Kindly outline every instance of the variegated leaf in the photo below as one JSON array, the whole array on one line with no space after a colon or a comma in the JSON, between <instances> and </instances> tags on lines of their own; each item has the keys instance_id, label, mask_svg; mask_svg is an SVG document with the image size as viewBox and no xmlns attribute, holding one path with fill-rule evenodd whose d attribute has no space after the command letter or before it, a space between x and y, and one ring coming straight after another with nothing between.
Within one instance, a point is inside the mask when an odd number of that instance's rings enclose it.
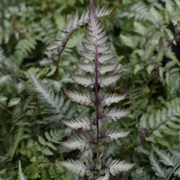
<instances>
[{"instance_id":1,"label":"variegated leaf","mask_svg":"<svg viewBox=\"0 0 180 180\"><path fill-rule=\"evenodd\" d=\"M135 166L135 164L131 164L124 161L114 160L113 160L109 166L110 173L114 176L120 173L121 172L129 171L131 169Z\"/></svg>"},{"instance_id":2,"label":"variegated leaf","mask_svg":"<svg viewBox=\"0 0 180 180\"><path fill-rule=\"evenodd\" d=\"M96 145L95 138L91 132L91 134L87 134L87 133L85 134L80 134L80 136L78 137L71 137L73 138L64 142L60 142L61 145L69 149L75 150L78 149L82 152L83 151L84 151L85 148L86 150L95 148Z\"/></svg>"},{"instance_id":3,"label":"variegated leaf","mask_svg":"<svg viewBox=\"0 0 180 180\"><path fill-rule=\"evenodd\" d=\"M112 129L114 130L110 129L106 132L107 137L108 136L109 136L111 141L116 140L120 138L122 138L126 137L130 134L131 130L130 131L122 130Z\"/></svg>"},{"instance_id":4,"label":"variegated leaf","mask_svg":"<svg viewBox=\"0 0 180 180\"><path fill-rule=\"evenodd\" d=\"M109 106L113 103L118 103L120 101L125 99L126 98L126 94L120 95L115 93L113 94L106 93L103 100L101 102L101 106Z\"/></svg>"},{"instance_id":5,"label":"variegated leaf","mask_svg":"<svg viewBox=\"0 0 180 180\"><path fill-rule=\"evenodd\" d=\"M63 167L67 169L69 171L78 176L83 177L85 175L91 175L91 172L88 170L87 169L83 162L78 160L68 160L66 161L59 161L58 164Z\"/></svg>"},{"instance_id":6,"label":"variegated leaf","mask_svg":"<svg viewBox=\"0 0 180 180\"><path fill-rule=\"evenodd\" d=\"M84 51L80 51L81 56L90 61L93 61L95 58L95 53L91 52Z\"/></svg>"},{"instance_id":7,"label":"variegated leaf","mask_svg":"<svg viewBox=\"0 0 180 180\"><path fill-rule=\"evenodd\" d=\"M76 66L80 69L84 71L93 73L95 70L95 65L94 64L86 63L76 63Z\"/></svg>"},{"instance_id":8,"label":"variegated leaf","mask_svg":"<svg viewBox=\"0 0 180 180\"><path fill-rule=\"evenodd\" d=\"M98 67L98 72L103 75L107 72L112 72L113 71L118 67L119 63L108 63L110 64L106 64L99 66Z\"/></svg>"},{"instance_id":9,"label":"variegated leaf","mask_svg":"<svg viewBox=\"0 0 180 180\"><path fill-rule=\"evenodd\" d=\"M90 125L92 124L89 118L85 117L81 117L80 119L75 118L77 119L75 120L66 121L62 120L62 121L64 124L72 129L73 129L77 130L81 128L85 130L90 130Z\"/></svg>"},{"instance_id":10,"label":"variegated leaf","mask_svg":"<svg viewBox=\"0 0 180 180\"><path fill-rule=\"evenodd\" d=\"M117 121L117 120L122 118L123 117L128 116L126 115L130 114L131 110L131 107L130 107L126 109L120 109L122 108L117 109L117 107L113 107L110 111L109 108L106 108L104 111L105 117L108 121L110 123L114 122L112 121Z\"/></svg>"},{"instance_id":11,"label":"variegated leaf","mask_svg":"<svg viewBox=\"0 0 180 180\"><path fill-rule=\"evenodd\" d=\"M94 106L94 103L95 97L94 93L91 93L87 91L81 93L75 90L73 91L68 90L64 89L63 89L65 93L73 102L77 102L78 103L87 105L92 106Z\"/></svg>"},{"instance_id":12,"label":"variegated leaf","mask_svg":"<svg viewBox=\"0 0 180 180\"><path fill-rule=\"evenodd\" d=\"M93 88L95 82L95 78L90 76L86 76L74 74L70 73L70 75L74 82L76 82L76 83L81 85L85 87L88 87Z\"/></svg>"},{"instance_id":13,"label":"variegated leaf","mask_svg":"<svg viewBox=\"0 0 180 180\"><path fill-rule=\"evenodd\" d=\"M114 84L115 83L121 78L123 73L121 71L120 73L112 74L105 76L99 77L99 85L102 87L108 86Z\"/></svg>"},{"instance_id":14,"label":"variegated leaf","mask_svg":"<svg viewBox=\"0 0 180 180\"><path fill-rule=\"evenodd\" d=\"M116 53L108 53L106 54L102 54L102 55L98 57L98 62L103 63L107 61L109 61L113 59L115 57Z\"/></svg>"}]
</instances>

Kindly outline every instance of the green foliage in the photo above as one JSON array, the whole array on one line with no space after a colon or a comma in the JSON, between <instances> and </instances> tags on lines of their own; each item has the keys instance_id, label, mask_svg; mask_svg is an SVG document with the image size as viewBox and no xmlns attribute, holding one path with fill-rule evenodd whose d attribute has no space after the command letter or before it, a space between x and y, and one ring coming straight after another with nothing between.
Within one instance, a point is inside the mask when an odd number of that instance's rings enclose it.
<instances>
[{"instance_id":1,"label":"green foliage","mask_svg":"<svg viewBox=\"0 0 180 180\"><path fill-rule=\"evenodd\" d=\"M87 12L89 1L85 0L53 0L34 1L16 0L0 0L0 93L0 179L6 180L27 178L28 179L56 180L79 179L85 180L90 179L103 179L113 178L108 173L102 177L92 176L85 178L79 178L61 167L58 162L68 159L77 159L81 162L94 156L92 150L81 152L71 151L61 146L59 141L66 141L70 135L78 137L76 132L65 127L64 123L72 127L84 136L85 132L91 128L94 121L90 114L94 111L94 107L85 107L77 105L66 98L62 89L75 89L79 92L91 91L87 88L80 88L69 78L78 73L84 78L86 73L79 71L75 64L79 62L78 66L91 73L93 65L89 67L79 55L82 50L80 43L85 33L87 19L80 21L83 11ZM179 47L180 21L180 5L179 0L166 1L142 0L106 1L97 0L96 5L108 7L100 16L107 16L111 10L118 10L111 16L102 18L102 24L107 32L112 45L111 52L117 52L115 58L116 64L105 67L110 69L116 65L120 67L124 66L122 79L102 92L108 94L126 94L126 98L117 105L127 108L131 105L132 113L118 121L111 124L104 123L106 131L117 127L117 133L124 129L131 132L129 136L123 139L114 141L109 145L106 141L100 150L107 159L111 157L136 163L135 167L130 172L118 173L117 179L130 180L176 180L180 179L179 153L180 143L179 139L180 129L180 82L180 61L175 49ZM57 43L57 48L46 55L47 48ZM114 107L115 100L108 96L104 104L110 103ZM74 25L67 27L67 23L70 18ZM78 119L80 123L71 124ZM64 47L64 51L55 51ZM100 58L103 64L106 59ZM57 62L57 54L61 56ZM77 18L76 9L80 16ZM65 41L60 40L63 35ZM56 58L51 58L54 54Z\"/></svg>"}]
</instances>

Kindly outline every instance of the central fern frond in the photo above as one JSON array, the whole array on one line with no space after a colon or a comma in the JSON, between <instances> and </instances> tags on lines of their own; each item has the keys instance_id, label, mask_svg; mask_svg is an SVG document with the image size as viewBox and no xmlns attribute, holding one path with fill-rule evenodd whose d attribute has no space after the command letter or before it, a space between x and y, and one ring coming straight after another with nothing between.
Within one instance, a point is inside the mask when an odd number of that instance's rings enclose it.
<instances>
[{"instance_id":1,"label":"central fern frond","mask_svg":"<svg viewBox=\"0 0 180 180\"><path fill-rule=\"evenodd\" d=\"M111 60L115 57L115 53L107 53L111 46L111 44L107 44L108 36L106 36L106 31L103 30L103 27L97 15L96 9L94 8L93 1L90 1L89 16L89 20L87 28L87 34L85 38L88 42L81 42L85 50L80 51L81 56L90 62L86 63L81 62L76 64L77 68L87 72L91 73L91 75L85 76L69 73L74 82L83 86L86 87L94 88L94 92L84 91L85 92L72 91L64 89L65 94L74 102L90 106L95 106L96 110L92 115L91 118L83 117L82 118L68 121L61 121L66 125L71 128L77 130L81 128L88 132L82 133L79 137L75 137L65 142L59 143L67 148L75 150L78 149L82 151L90 149L97 149L97 160L96 165L89 169L87 167L87 162L83 163L78 161L68 160L70 161L60 162L61 166L65 167L67 169L77 175L82 176L91 174L95 174L106 175L98 179L109 179L109 174L114 176L120 172L129 171L136 164L131 164L124 161L114 160L110 159L106 162L105 158L98 155L100 154L99 149L100 144L109 143L114 140L127 137L131 131L122 130L114 129L110 129L106 132L103 122L107 121L110 123L128 115L131 111L131 107L124 109L116 107L111 108L104 106L109 106L113 103L118 103L126 98L126 94L121 95L114 93L115 94L104 93L101 88L109 86L117 82L121 78L123 73L121 69L115 73L114 71L118 68L119 63L105 63ZM108 73L107 76L103 74ZM111 74L108 72L112 72ZM94 127L96 127L94 131Z\"/></svg>"}]
</instances>

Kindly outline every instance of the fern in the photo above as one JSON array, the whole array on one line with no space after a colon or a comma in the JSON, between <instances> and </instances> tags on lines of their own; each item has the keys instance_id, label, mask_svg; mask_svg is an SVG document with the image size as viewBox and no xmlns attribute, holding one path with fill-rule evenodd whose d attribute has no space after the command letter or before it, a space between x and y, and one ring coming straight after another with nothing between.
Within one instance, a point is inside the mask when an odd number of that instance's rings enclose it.
<instances>
[{"instance_id":1,"label":"fern","mask_svg":"<svg viewBox=\"0 0 180 180\"><path fill-rule=\"evenodd\" d=\"M56 122L60 120L61 118L65 118L67 114L67 117L68 115L70 119L75 110L75 107L71 108L68 112L69 105L70 107L70 102L68 101L66 101L64 105L64 97L63 95L59 96L57 93L57 95L54 93L52 88L40 81L36 79L36 78L32 72L31 73L31 82L38 96L38 98L40 102L43 106L46 113L50 115L46 117L45 120L47 120L50 122Z\"/></svg>"},{"instance_id":2,"label":"fern","mask_svg":"<svg viewBox=\"0 0 180 180\"><path fill-rule=\"evenodd\" d=\"M95 75L91 76L83 76L76 74L71 74L71 77L75 83L83 85L85 87L95 87L95 93L87 91L81 93L77 91L72 91L64 89L65 94L74 102L90 106L96 106L96 112L92 113L91 119L83 117L80 121L79 119L68 121L63 121L63 123L67 125L71 128L76 129L82 128L86 130L90 130L92 125L96 127L96 132L88 132L82 134L78 137L74 137L70 140L59 143L65 147L73 150L78 149L81 151L97 148L97 164L90 159L91 164L87 160L83 162L77 160L73 160L63 161L59 164L64 167L68 170L77 175L81 177L85 175L89 176L95 174L106 175L100 179L109 179L109 173L114 176L121 172L128 171L133 168L135 164L131 164L124 161L114 160L110 159L106 161L104 157L99 156L100 139L102 143L107 142L109 143L115 139L121 138L125 137L129 135L130 131L119 130L108 130L106 133L104 125L100 125L100 120L111 122L116 121L129 114L132 108L124 109L115 107L109 111L109 108L104 109L103 106L108 106L113 103L117 103L122 100L125 99L126 95L113 94L112 96L109 94L104 94L102 90L98 91L98 86L103 87L111 85L115 83L120 79L122 75L122 71L104 76L99 76L98 74L100 71L102 75L106 72L112 72L116 69L118 64L112 66L112 64L107 64L99 66L98 65L103 62L111 60L115 54L107 54L106 51L110 50L111 44L104 44L107 40L106 33L103 29L102 24L99 20L93 4L92 0L90 1L89 16L89 21L88 23L86 39L89 42L81 42L85 49L85 51L81 51L81 55L86 59L90 61L95 60L95 65L87 63L87 64L82 63L76 64L78 68L88 72L94 72ZM100 103L102 107L98 107ZM94 133L97 135L94 137Z\"/></svg>"},{"instance_id":3,"label":"fern","mask_svg":"<svg viewBox=\"0 0 180 180\"><path fill-rule=\"evenodd\" d=\"M21 166L21 162L19 160L19 167L18 176L18 180L27 180L27 178L22 171Z\"/></svg>"}]
</instances>

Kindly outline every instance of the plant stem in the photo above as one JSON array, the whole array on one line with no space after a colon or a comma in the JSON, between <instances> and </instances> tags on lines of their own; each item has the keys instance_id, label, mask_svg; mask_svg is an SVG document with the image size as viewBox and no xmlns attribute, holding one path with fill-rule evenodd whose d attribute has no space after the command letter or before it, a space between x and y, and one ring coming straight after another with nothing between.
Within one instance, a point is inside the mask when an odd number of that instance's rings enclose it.
<instances>
[{"instance_id":1,"label":"plant stem","mask_svg":"<svg viewBox=\"0 0 180 180\"><path fill-rule=\"evenodd\" d=\"M16 118L16 117L12 112L8 110L6 106L0 102L0 104L4 109L6 111L13 117Z\"/></svg>"},{"instance_id":2,"label":"plant stem","mask_svg":"<svg viewBox=\"0 0 180 180\"><path fill-rule=\"evenodd\" d=\"M180 163L178 163L174 168L168 177L167 180L169 180L171 176L174 172L180 165Z\"/></svg>"}]
</instances>

